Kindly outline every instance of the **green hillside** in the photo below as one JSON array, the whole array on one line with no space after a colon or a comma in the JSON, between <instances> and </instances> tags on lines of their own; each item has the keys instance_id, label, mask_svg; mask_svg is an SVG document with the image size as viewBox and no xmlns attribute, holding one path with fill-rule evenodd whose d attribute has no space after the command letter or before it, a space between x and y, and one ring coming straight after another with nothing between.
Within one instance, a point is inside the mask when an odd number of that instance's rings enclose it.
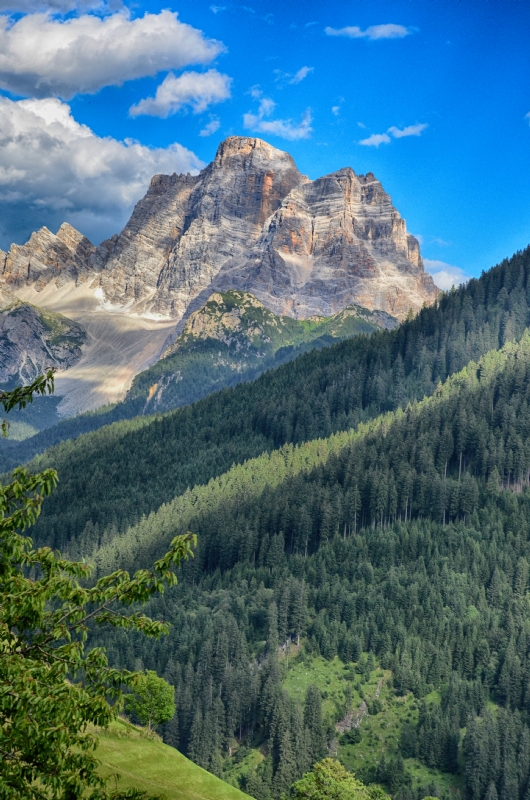
<instances>
[{"instance_id":1,"label":"green hillside","mask_svg":"<svg viewBox=\"0 0 530 800\"><path fill-rule=\"evenodd\" d=\"M254 378L266 370L291 360L308 349L321 348L334 342L362 334L369 334L380 328L394 328L397 322L384 312L375 312L353 305L330 317L318 317L305 320L296 320L286 316L277 316L267 309L253 296L240 290L214 294L203 307L191 315L183 331L158 362L135 378L127 397L129 403L142 399L144 406L141 413L152 413L182 406L200 399L213 391Z\"/></svg>"},{"instance_id":2,"label":"green hillside","mask_svg":"<svg viewBox=\"0 0 530 800\"><path fill-rule=\"evenodd\" d=\"M438 383L464 367L470 360L521 336L530 319L530 248L457 291L444 295L437 306L423 309L418 316L394 330L350 339L317 352L308 353L248 383L210 395L202 401L167 414L118 423L56 447L34 461L33 467L56 466L62 479L58 490L44 509L35 531L38 537L61 548L88 525L97 525L100 538L105 538L105 530L123 529L193 485L204 483L238 463L288 443L306 441L348 429L383 412L433 393Z\"/></svg>"},{"instance_id":3,"label":"green hillside","mask_svg":"<svg viewBox=\"0 0 530 800\"><path fill-rule=\"evenodd\" d=\"M110 661L120 667L154 669L176 688L177 716L163 727L163 739L205 769L223 776L257 800L278 800L312 763L332 751L367 781L382 784L395 800L422 800L426 796L467 800L528 800L530 789L530 338L530 251L524 251L392 331L359 337L301 357L247 384L228 389L177 411L116 424L59 446L33 461L32 467L58 466L61 484L35 528L41 540L93 561L100 575L118 567L134 570L157 559L175 534L189 529L199 535L195 558L181 567L180 584L149 604L148 613L173 623L168 636L149 644L125 630L91 632L91 642L106 647ZM351 722L364 703L367 709L357 729Z\"/></svg>"},{"instance_id":4,"label":"green hillside","mask_svg":"<svg viewBox=\"0 0 530 800\"><path fill-rule=\"evenodd\" d=\"M98 733L99 743L95 755L101 763L100 774L110 777L119 774L117 787L121 789L136 788L154 795L163 795L169 800L244 800L248 797L237 789L212 775L191 762L175 749L155 739L147 739L143 731L122 720L118 720L106 730Z\"/></svg>"},{"instance_id":5,"label":"green hillside","mask_svg":"<svg viewBox=\"0 0 530 800\"><path fill-rule=\"evenodd\" d=\"M468 366L425 400L324 440L287 447L232 468L227 474L187 492L100 548L85 535L78 544L103 572L119 565L134 569L153 560L175 533L189 528L200 535L195 559L183 567L183 584L150 609L174 622L169 638L149 647L124 635L96 639L123 666L140 656L146 668L158 668L177 688L179 716L164 733L197 763L212 770L221 758L225 772L253 797L279 796L336 737L339 755L367 781L380 781L400 800L433 794L482 800L491 782L508 787L500 797L523 799L530 780L530 745L528 679L530 672L530 544L530 495L527 488L530 465L530 333L519 344L511 343ZM362 697L370 715L360 725L361 741L337 738L335 724L358 708ZM310 684L319 686L322 705L316 726L307 694ZM351 683L348 695L332 664L338 655L347 669ZM293 662L281 654L297 640L303 645ZM374 680L387 677L388 685L375 703ZM225 754L245 742L239 761ZM513 765L518 754L525 754L518 772ZM331 666L319 669L318 655ZM215 703L210 686L219 686Z\"/></svg>"}]
</instances>

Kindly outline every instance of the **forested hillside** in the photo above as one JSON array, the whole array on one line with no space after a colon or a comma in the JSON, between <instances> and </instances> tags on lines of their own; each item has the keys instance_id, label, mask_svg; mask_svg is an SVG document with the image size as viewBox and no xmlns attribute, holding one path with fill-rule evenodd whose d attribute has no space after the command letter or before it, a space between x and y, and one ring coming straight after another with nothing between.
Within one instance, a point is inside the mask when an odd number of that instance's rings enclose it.
<instances>
[{"instance_id":1,"label":"forested hillside","mask_svg":"<svg viewBox=\"0 0 530 800\"><path fill-rule=\"evenodd\" d=\"M35 468L48 465L57 467L61 480L60 487L43 512L35 532L44 541L62 547L73 536L79 536L87 524L98 526L100 538L125 527L187 489L226 471L231 465L291 442L301 442L348 429L383 412L431 394L440 382L483 354L521 336L530 319L530 249L526 249L460 289L442 297L438 305L423 309L418 316L394 330L354 338L318 352L308 353L252 382L214 394L195 404L164 415L118 423L72 441L62 443L34 461Z\"/></svg>"},{"instance_id":2,"label":"forested hillside","mask_svg":"<svg viewBox=\"0 0 530 800\"><path fill-rule=\"evenodd\" d=\"M443 795L442 784L416 789L412 777L416 763L457 778L451 797L461 784L468 800L526 800L530 787L530 713L529 539L530 334L525 334L520 344L511 343L468 366L437 389L432 397L320 442L291 446L233 468L228 474L184 494L101 548L93 530L71 547L75 555L87 555L103 572L118 564L132 568L148 562L174 534L189 527L200 535L195 559L184 567L184 583L152 608L174 622L171 635L154 647L123 635L103 641L116 662L156 668L175 684L179 693L178 716L167 728L165 736L193 759L218 774L230 768L232 749L244 743L246 753L262 753L247 765L241 786L258 799L280 796L311 762L329 747L337 747L366 780L382 781L398 799L424 797L426 791ZM342 700L323 715L321 689L308 686L303 710L286 689L289 674L284 653L290 644L310 674L315 654L330 660L338 655L346 665ZM353 711L360 698L367 698L371 716L398 714L399 742L386 741L376 767L369 769L354 758L364 732L339 735L334 726ZM381 700L365 684L378 666L391 672L393 691ZM399 697L416 699L400 712Z\"/></svg>"},{"instance_id":3,"label":"forested hillside","mask_svg":"<svg viewBox=\"0 0 530 800\"><path fill-rule=\"evenodd\" d=\"M530 250L525 250L392 331L360 337L302 357L248 384L224 391L175 412L116 424L57 447L34 460L32 467L57 466L62 484L45 506L36 531L39 540L94 562L100 575L116 567L131 569L151 563L175 534L189 529L199 535L195 558L183 567L181 585L150 605L150 613L173 621L170 636L148 646L133 633L92 634L92 642L105 645L115 665L154 669L178 689L177 716L164 727L164 738L201 766L228 779L259 800L278 800L310 764L327 753L335 753L365 781L381 783L395 800L422 800L426 795L469 800L530 800L530 542L530 333Z\"/></svg>"}]
</instances>

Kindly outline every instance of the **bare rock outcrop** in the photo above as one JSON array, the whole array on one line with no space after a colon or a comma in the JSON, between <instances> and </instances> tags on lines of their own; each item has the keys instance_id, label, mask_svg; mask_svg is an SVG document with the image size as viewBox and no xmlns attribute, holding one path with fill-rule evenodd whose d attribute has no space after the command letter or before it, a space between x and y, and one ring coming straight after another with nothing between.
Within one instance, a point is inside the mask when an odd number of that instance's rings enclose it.
<instances>
[{"instance_id":1,"label":"bare rock outcrop","mask_svg":"<svg viewBox=\"0 0 530 800\"><path fill-rule=\"evenodd\" d=\"M273 312L303 319L315 315L332 315L351 304L382 310L398 318L433 302L438 293L430 276L425 274L417 240L407 232L406 225L374 174L358 175L349 167L312 181L298 171L292 157L259 139L233 136L221 143L213 162L198 175L155 175L146 195L138 204L123 231L95 248L69 225L63 225L55 237L46 227L33 235L25 246L13 245L8 254L0 254L1 281L14 289L33 284L37 291L53 281L58 287L68 281L89 283L107 310L181 320L205 303L212 292L236 289L253 293Z\"/></svg>"},{"instance_id":2,"label":"bare rock outcrop","mask_svg":"<svg viewBox=\"0 0 530 800\"><path fill-rule=\"evenodd\" d=\"M418 241L406 231L406 223L392 205L390 197L372 174L357 176L350 167L293 189L266 224L257 243L243 260L232 259L219 274L215 285L222 289L232 286L251 291L272 311L303 319L314 314L332 315L352 302L372 310L379 309L403 319L409 309L418 310L425 303L432 304L438 292L430 276L424 272Z\"/></svg>"},{"instance_id":3,"label":"bare rock outcrop","mask_svg":"<svg viewBox=\"0 0 530 800\"><path fill-rule=\"evenodd\" d=\"M21 246L13 244L7 254L0 250L0 278L3 285L14 291L24 286L33 286L38 292L53 280L58 287L69 281L86 280L90 270L90 259L95 250L89 240L67 223L63 223L56 235L44 227L32 234L28 242Z\"/></svg>"},{"instance_id":4,"label":"bare rock outcrop","mask_svg":"<svg viewBox=\"0 0 530 800\"><path fill-rule=\"evenodd\" d=\"M67 369L79 361L82 353L81 349L86 340L86 333L82 326L60 314L44 311L30 304L22 302L5 290L0 295L0 384L21 383L29 383L48 368Z\"/></svg>"}]
</instances>

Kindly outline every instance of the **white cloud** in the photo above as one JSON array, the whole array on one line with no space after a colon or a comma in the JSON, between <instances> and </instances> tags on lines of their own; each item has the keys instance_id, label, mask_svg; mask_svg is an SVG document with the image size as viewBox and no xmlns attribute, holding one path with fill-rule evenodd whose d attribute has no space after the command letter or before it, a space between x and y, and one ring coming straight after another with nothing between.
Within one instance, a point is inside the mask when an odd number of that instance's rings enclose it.
<instances>
[{"instance_id":1,"label":"white cloud","mask_svg":"<svg viewBox=\"0 0 530 800\"><path fill-rule=\"evenodd\" d=\"M226 6L222 6L210 5L210 10L215 14L220 13L218 12L224 11L226 10Z\"/></svg>"},{"instance_id":2,"label":"white cloud","mask_svg":"<svg viewBox=\"0 0 530 800\"><path fill-rule=\"evenodd\" d=\"M388 133L389 133L395 138L401 138L411 136L420 136L423 131L428 127L428 124L415 124L417 125L408 126L403 129L398 129L397 127L393 126L388 129Z\"/></svg>"},{"instance_id":3,"label":"white cloud","mask_svg":"<svg viewBox=\"0 0 530 800\"><path fill-rule=\"evenodd\" d=\"M182 68L193 63L208 63L224 49L222 43L204 37L202 32L180 21L177 14L166 10L156 14L146 14L141 18L131 20L125 11L101 18L90 14L64 20L54 18L47 14L30 14L13 23L6 17L0 17L0 87L16 94L38 97L57 96L68 99L79 93L94 93L104 86L121 85L127 80L156 75L159 71Z\"/></svg>"},{"instance_id":4,"label":"white cloud","mask_svg":"<svg viewBox=\"0 0 530 800\"><path fill-rule=\"evenodd\" d=\"M361 145L378 147L382 144L388 144L391 140L389 136L385 133L381 134L371 134L368 138L364 139L359 142Z\"/></svg>"},{"instance_id":5,"label":"white cloud","mask_svg":"<svg viewBox=\"0 0 530 800\"><path fill-rule=\"evenodd\" d=\"M428 127L428 124L418 124L400 129L394 126L389 127L386 133L380 134L373 134L367 138L360 141L361 145L378 147L382 144L387 144L391 142L390 136L388 134L397 139L411 136L420 136L423 131ZM366 127L361 123L357 123L361 127Z\"/></svg>"},{"instance_id":6,"label":"white cloud","mask_svg":"<svg viewBox=\"0 0 530 800\"><path fill-rule=\"evenodd\" d=\"M406 27L402 25L389 23L386 24L370 26L364 31L357 26L347 26L343 28L337 29L330 27L325 27L325 33L330 36L340 36L358 39L364 38L372 41L386 39L400 39L415 32L415 28Z\"/></svg>"},{"instance_id":7,"label":"white cloud","mask_svg":"<svg viewBox=\"0 0 530 800\"><path fill-rule=\"evenodd\" d=\"M311 124L312 118L309 108L305 111L299 124L295 124L292 119L280 119L272 120L267 118L272 114L276 104L269 98L264 97L260 101L259 109L257 114L248 113L244 114L243 120L244 127L255 132L277 135L278 136L288 140L296 140L309 138L312 132ZM254 87L251 91L254 97L260 97L259 91Z\"/></svg>"},{"instance_id":8,"label":"white cloud","mask_svg":"<svg viewBox=\"0 0 530 800\"><path fill-rule=\"evenodd\" d=\"M529 123L530 126L530 112L529 112L525 115L524 119L527 119Z\"/></svg>"},{"instance_id":9,"label":"white cloud","mask_svg":"<svg viewBox=\"0 0 530 800\"><path fill-rule=\"evenodd\" d=\"M199 136L203 137L207 137L215 133L219 128L221 123L218 118L212 118L199 133Z\"/></svg>"},{"instance_id":10,"label":"white cloud","mask_svg":"<svg viewBox=\"0 0 530 800\"><path fill-rule=\"evenodd\" d=\"M314 71L314 67L303 66L290 78L289 83L291 84L295 84L299 83L307 77L307 75Z\"/></svg>"},{"instance_id":11,"label":"white cloud","mask_svg":"<svg viewBox=\"0 0 530 800\"><path fill-rule=\"evenodd\" d=\"M286 72L279 69L274 69L275 81L281 84L298 84L307 77L310 73L314 71L314 67L302 66L295 74ZM261 97L261 92L258 88L257 97ZM253 88L257 90L257 87Z\"/></svg>"},{"instance_id":12,"label":"white cloud","mask_svg":"<svg viewBox=\"0 0 530 800\"><path fill-rule=\"evenodd\" d=\"M465 283L471 278L459 267L442 261L423 258L423 261L426 269L431 275L436 286L443 291L448 291L454 286L458 286L463 283Z\"/></svg>"},{"instance_id":13,"label":"white cloud","mask_svg":"<svg viewBox=\"0 0 530 800\"><path fill-rule=\"evenodd\" d=\"M135 205L145 192L153 175L157 173L196 172L204 166L194 153L177 143L165 148L150 148L129 140L122 142L110 137L98 137L88 126L79 124L72 116L69 106L57 99L13 101L0 96L0 219L2 230L2 247L16 236L22 237L43 224L56 227L66 220L96 241L120 230Z\"/></svg>"},{"instance_id":14,"label":"white cloud","mask_svg":"<svg viewBox=\"0 0 530 800\"><path fill-rule=\"evenodd\" d=\"M131 116L147 115L165 118L174 114L185 106L190 106L194 113L201 113L210 105L221 102L230 97L230 90L231 78L211 68L205 73L198 73L194 71L185 72L177 78L173 73L169 73L164 80L158 87L154 98L144 98L130 108Z\"/></svg>"},{"instance_id":15,"label":"white cloud","mask_svg":"<svg viewBox=\"0 0 530 800\"><path fill-rule=\"evenodd\" d=\"M340 105L336 105L331 108L331 111L333 115L338 116L340 112L341 107Z\"/></svg>"}]
</instances>

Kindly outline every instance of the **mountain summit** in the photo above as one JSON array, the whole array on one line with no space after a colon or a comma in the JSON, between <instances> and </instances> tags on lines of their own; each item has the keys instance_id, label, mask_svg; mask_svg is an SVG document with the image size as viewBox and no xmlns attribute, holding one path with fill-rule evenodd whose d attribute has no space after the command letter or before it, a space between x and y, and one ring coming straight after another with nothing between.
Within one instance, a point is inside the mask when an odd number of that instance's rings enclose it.
<instances>
[{"instance_id":1,"label":"mountain summit","mask_svg":"<svg viewBox=\"0 0 530 800\"><path fill-rule=\"evenodd\" d=\"M430 276L425 274L417 240L407 232L406 224L373 174L358 175L349 167L312 181L299 172L291 156L256 138L231 136L221 143L213 162L197 175L155 175L145 197L140 200L123 231L94 249L68 226L58 236L35 234L24 247L13 246L8 254L1 254L4 281L13 286L32 285L38 292L46 282L86 282L109 310L180 321L206 302L213 292L235 289L250 292L274 312L302 319L314 315L331 315L354 303L402 318L411 310L433 302L438 292Z\"/></svg>"}]
</instances>

